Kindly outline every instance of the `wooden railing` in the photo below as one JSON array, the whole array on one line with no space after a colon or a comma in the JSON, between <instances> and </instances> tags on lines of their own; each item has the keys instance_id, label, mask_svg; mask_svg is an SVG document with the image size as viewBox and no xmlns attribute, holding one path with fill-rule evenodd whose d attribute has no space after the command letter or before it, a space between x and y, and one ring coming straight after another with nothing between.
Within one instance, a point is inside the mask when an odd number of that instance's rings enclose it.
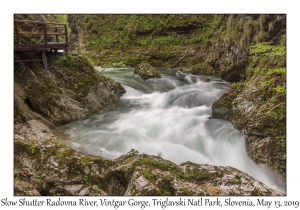
<instances>
[{"instance_id":1,"label":"wooden railing","mask_svg":"<svg viewBox=\"0 0 300 210\"><path fill-rule=\"evenodd\" d=\"M15 51L37 50L43 48L48 48L56 50L59 49L65 49L68 45L68 33L66 24L51 22L36 21L26 20L14 20L15 34L15 42L14 47ZM32 38L30 39L32 43L25 43L21 41L26 37L24 36L35 36L39 37L39 43L35 42L35 44L32 40L35 40ZM30 25L29 29L24 29L26 25ZM24 24L22 28L21 24Z\"/></svg>"}]
</instances>

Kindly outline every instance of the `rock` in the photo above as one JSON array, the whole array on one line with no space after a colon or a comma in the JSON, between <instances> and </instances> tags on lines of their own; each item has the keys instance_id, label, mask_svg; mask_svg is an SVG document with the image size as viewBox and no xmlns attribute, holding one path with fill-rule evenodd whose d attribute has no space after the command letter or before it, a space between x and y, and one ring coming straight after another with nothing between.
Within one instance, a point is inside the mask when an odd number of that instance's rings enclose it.
<instances>
[{"instance_id":1,"label":"rock","mask_svg":"<svg viewBox=\"0 0 300 210\"><path fill-rule=\"evenodd\" d=\"M159 74L157 70L148 63L146 62L142 62L144 63L141 63L135 67L134 74L138 74L143 80L146 80L150 78L161 78L161 75Z\"/></svg>"},{"instance_id":2,"label":"rock","mask_svg":"<svg viewBox=\"0 0 300 210\"><path fill-rule=\"evenodd\" d=\"M35 66L27 66L27 75L21 76L15 75L15 90L14 94L15 118L15 135L17 139L27 138L40 140L45 139L50 139L55 137L51 130L57 125L65 124L72 121L83 119L113 103L119 100L122 94L126 92L122 85L108 78L96 71L86 59L81 57L65 56L58 57L49 57L49 74L44 73L43 71ZM15 71L21 71L19 68Z\"/></svg>"},{"instance_id":3,"label":"rock","mask_svg":"<svg viewBox=\"0 0 300 210\"><path fill-rule=\"evenodd\" d=\"M83 185L66 185L68 186L64 186L65 190L69 192L68 193L71 195L74 195L80 191L81 193L83 190L81 192L80 190L82 189Z\"/></svg>"},{"instance_id":4,"label":"rock","mask_svg":"<svg viewBox=\"0 0 300 210\"><path fill-rule=\"evenodd\" d=\"M195 195L193 196L214 195L223 195L227 196L238 195L243 195L247 196L251 195L274 196L283 194L251 177L247 174L231 167L214 166L205 164L197 164L190 162L183 163L178 165L158 157L144 154L140 155L124 155L114 160L111 160L100 157L90 155L86 155L61 145L57 145L50 140L43 141L15 140L15 181L15 195L24 196L29 194L36 195L65 195L69 196L76 195L84 196L91 195L107 195L111 196L122 195L127 195L131 196L135 195L150 196L148 195L178 196ZM58 170L53 170L53 159L56 159ZM30 173L23 173L28 167L28 163L30 163ZM88 175L83 172L90 170Z\"/></svg>"},{"instance_id":5,"label":"rock","mask_svg":"<svg viewBox=\"0 0 300 210\"><path fill-rule=\"evenodd\" d=\"M286 176L286 159L285 118L280 119L277 112L273 110L277 108L282 113L285 107L285 100L283 100L278 103L278 99L274 100L276 94L272 95L272 100L265 101L262 94L264 90L262 90L260 84L265 81L263 77L251 78L246 84L238 84L234 85L227 91L216 101L212 104L212 116L215 118L219 118L231 121L231 123L243 133L245 137L248 153L251 158L258 163L262 163L271 167L285 178ZM273 117L277 117L276 121Z\"/></svg>"},{"instance_id":6,"label":"rock","mask_svg":"<svg viewBox=\"0 0 300 210\"><path fill-rule=\"evenodd\" d=\"M14 195L17 196L40 196L41 194L36 190L34 186L32 186L29 182L25 181L14 180Z\"/></svg>"},{"instance_id":7,"label":"rock","mask_svg":"<svg viewBox=\"0 0 300 210\"><path fill-rule=\"evenodd\" d=\"M31 131L35 134L37 139L40 140L51 139L55 137L52 132L49 128L49 127L42 123L42 122L35 120L30 120L29 119L28 124L30 127Z\"/></svg>"},{"instance_id":8,"label":"rock","mask_svg":"<svg viewBox=\"0 0 300 210\"><path fill-rule=\"evenodd\" d=\"M84 189L80 191L79 196L86 196L90 194L89 189L87 186L85 189L84 187Z\"/></svg>"},{"instance_id":9,"label":"rock","mask_svg":"<svg viewBox=\"0 0 300 210\"><path fill-rule=\"evenodd\" d=\"M206 82L210 82L211 80L208 76L204 76L203 80Z\"/></svg>"}]
</instances>

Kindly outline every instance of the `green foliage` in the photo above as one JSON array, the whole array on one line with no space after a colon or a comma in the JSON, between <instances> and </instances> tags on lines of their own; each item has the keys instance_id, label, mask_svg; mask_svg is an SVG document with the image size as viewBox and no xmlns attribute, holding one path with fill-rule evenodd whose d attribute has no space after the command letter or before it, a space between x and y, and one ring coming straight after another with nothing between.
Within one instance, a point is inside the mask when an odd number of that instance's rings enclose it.
<instances>
[{"instance_id":1,"label":"green foliage","mask_svg":"<svg viewBox=\"0 0 300 210\"><path fill-rule=\"evenodd\" d=\"M277 87L273 88L274 91L280 94L286 94L286 89L284 87L280 86L275 86Z\"/></svg>"},{"instance_id":2,"label":"green foliage","mask_svg":"<svg viewBox=\"0 0 300 210\"><path fill-rule=\"evenodd\" d=\"M69 36L71 32L71 30L68 24L67 18L67 14L56 14L56 16L60 23L66 24L67 26L67 30Z\"/></svg>"},{"instance_id":3,"label":"green foliage","mask_svg":"<svg viewBox=\"0 0 300 210\"><path fill-rule=\"evenodd\" d=\"M25 91L31 91L34 86L34 81L30 80L29 82L28 80L28 83L24 88Z\"/></svg>"},{"instance_id":4,"label":"green foliage","mask_svg":"<svg viewBox=\"0 0 300 210\"><path fill-rule=\"evenodd\" d=\"M40 174L42 175L38 175L34 178L39 179L43 180L46 176L46 174Z\"/></svg>"},{"instance_id":5,"label":"green foliage","mask_svg":"<svg viewBox=\"0 0 300 210\"><path fill-rule=\"evenodd\" d=\"M133 149L132 149L126 154L129 156L135 156L139 154L139 152L137 150Z\"/></svg>"},{"instance_id":6,"label":"green foliage","mask_svg":"<svg viewBox=\"0 0 300 210\"><path fill-rule=\"evenodd\" d=\"M82 47L92 62L102 66L128 67L137 65L140 61L144 61L148 59L148 54L156 54L165 59L173 56L177 53L178 47L186 44L209 43L213 35L213 15L134 15L84 15L81 24L83 28L83 40L84 44ZM184 30L190 31L190 35L180 34Z\"/></svg>"},{"instance_id":7,"label":"green foliage","mask_svg":"<svg viewBox=\"0 0 300 210\"><path fill-rule=\"evenodd\" d=\"M58 151L56 154L56 158L57 158L59 162L64 161L65 163L69 162L67 160L67 157L71 155L72 151L73 150L67 149L62 149L62 151Z\"/></svg>"},{"instance_id":8,"label":"green foliage","mask_svg":"<svg viewBox=\"0 0 300 210\"><path fill-rule=\"evenodd\" d=\"M251 46L250 51L250 55L252 56L256 55L265 54L265 56L285 56L286 54L286 48L283 46L275 46L271 44L273 43L267 42L262 42L255 45Z\"/></svg>"},{"instance_id":9,"label":"green foliage","mask_svg":"<svg viewBox=\"0 0 300 210\"><path fill-rule=\"evenodd\" d=\"M83 181L88 181L89 180L89 176L87 175L85 175L83 179L85 180Z\"/></svg>"},{"instance_id":10,"label":"green foliage","mask_svg":"<svg viewBox=\"0 0 300 210\"><path fill-rule=\"evenodd\" d=\"M271 84L272 86L275 80L276 79L272 78L271 79L264 81L260 83L263 89L265 89L271 86Z\"/></svg>"},{"instance_id":11,"label":"green foliage","mask_svg":"<svg viewBox=\"0 0 300 210\"><path fill-rule=\"evenodd\" d=\"M267 73L267 75L275 75L284 76L285 78L286 72L286 68L276 68L274 69L270 69Z\"/></svg>"},{"instance_id":12,"label":"green foliage","mask_svg":"<svg viewBox=\"0 0 300 210\"><path fill-rule=\"evenodd\" d=\"M20 181L21 178L19 172L17 168L15 168L14 171L14 180L16 181Z\"/></svg>"},{"instance_id":13,"label":"green foliage","mask_svg":"<svg viewBox=\"0 0 300 210\"><path fill-rule=\"evenodd\" d=\"M257 101L259 104L259 108L258 112L261 113L260 118L260 122L256 125L259 129L263 129L265 135L274 136L283 136L286 131L286 88L286 50L285 46L275 45L269 42L262 42L250 47L249 55L249 63L246 70L246 82L252 86L257 87ZM272 149L268 149L270 152Z\"/></svg>"},{"instance_id":14,"label":"green foliage","mask_svg":"<svg viewBox=\"0 0 300 210\"><path fill-rule=\"evenodd\" d=\"M169 190L163 190L162 193L163 196L170 196L170 194Z\"/></svg>"},{"instance_id":15,"label":"green foliage","mask_svg":"<svg viewBox=\"0 0 300 210\"><path fill-rule=\"evenodd\" d=\"M247 73L247 79L249 79L253 76L265 75L266 74L269 76L275 75L282 76L283 79L285 79L285 74L286 52L286 48L283 46L275 46L271 44L273 43L264 42L251 46L249 54L250 54L250 58L249 61L251 65L247 68L246 75Z\"/></svg>"},{"instance_id":16,"label":"green foliage","mask_svg":"<svg viewBox=\"0 0 300 210\"><path fill-rule=\"evenodd\" d=\"M21 78L26 74L26 69L24 65L20 65L19 68L15 69L17 70L15 71L17 76Z\"/></svg>"}]
</instances>

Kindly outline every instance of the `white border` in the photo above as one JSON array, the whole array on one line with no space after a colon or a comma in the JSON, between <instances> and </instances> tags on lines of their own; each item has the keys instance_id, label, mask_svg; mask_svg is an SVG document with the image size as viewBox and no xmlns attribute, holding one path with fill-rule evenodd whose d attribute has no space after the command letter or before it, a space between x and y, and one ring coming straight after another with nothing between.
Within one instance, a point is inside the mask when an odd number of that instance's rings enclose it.
<instances>
[{"instance_id":1,"label":"white border","mask_svg":"<svg viewBox=\"0 0 300 210\"><path fill-rule=\"evenodd\" d=\"M283 203L284 200L299 200L299 191L300 185L298 179L300 173L299 166L299 153L300 155L299 140L297 130L299 126L297 122L299 117L298 110L300 106L298 101L299 93L299 74L300 70L298 62L299 56L299 13L296 9L297 7L296 1L262 0L243 1L239 0L195 1L188 0L182 1L161 1L156 0L146 1L91 1L64 1L58 0L46 1L1 1L0 5L1 11L0 23L1 27L0 39L1 43L0 54L1 67L0 72L1 110L1 125L0 169L1 173L0 182L0 209L12 209L12 207L1 207L1 199L6 198L10 200L19 200L20 197L13 197L13 46L13 14L16 13L159 13L204 13L208 14L233 13L287 13L287 119L287 193L287 197L264 197L265 200L274 201L279 200ZM255 201L260 197L230 197L235 200L251 200ZM64 200L78 200L80 197L63 197ZM138 197L137 200L150 200L155 197ZM119 200L127 200L131 197L114 197ZM88 200L94 200L99 198L89 196ZM101 207L97 207L103 209L115 209L112 207L107 208ZM39 201L47 199L42 197L38 197ZM21 207L24 209L32 209L32 207ZM26 197L30 200L34 197ZM224 201L225 197L219 198ZM176 200L178 196L171 199ZM64 207L55 207L58 208L66 208Z\"/></svg>"}]
</instances>

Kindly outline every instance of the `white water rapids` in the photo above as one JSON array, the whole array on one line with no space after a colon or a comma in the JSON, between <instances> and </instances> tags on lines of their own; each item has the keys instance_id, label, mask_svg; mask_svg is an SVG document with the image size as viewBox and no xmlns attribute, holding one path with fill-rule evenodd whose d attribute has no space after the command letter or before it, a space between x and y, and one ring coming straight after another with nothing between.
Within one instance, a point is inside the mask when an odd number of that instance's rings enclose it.
<instances>
[{"instance_id":1,"label":"white water rapids","mask_svg":"<svg viewBox=\"0 0 300 210\"><path fill-rule=\"evenodd\" d=\"M197 76L182 72L174 72L161 69L162 78L144 81L133 74L133 69L104 69L95 67L106 75L111 77L122 84L127 91L114 107L101 113L92 116L88 119L71 123L64 127L66 133L69 137L69 144L74 149L86 153L113 159L125 154L132 149L136 149L141 153L152 155L162 154L163 158L178 164L187 161L203 164L209 164L219 166L231 166L247 173L257 179L281 192L285 192L285 187L276 173L266 166L258 165L248 157L244 138L239 131L234 128L230 122L218 119L210 119L211 113L211 106L231 85L220 79L212 77L210 82L204 82L202 76Z\"/></svg>"}]
</instances>

